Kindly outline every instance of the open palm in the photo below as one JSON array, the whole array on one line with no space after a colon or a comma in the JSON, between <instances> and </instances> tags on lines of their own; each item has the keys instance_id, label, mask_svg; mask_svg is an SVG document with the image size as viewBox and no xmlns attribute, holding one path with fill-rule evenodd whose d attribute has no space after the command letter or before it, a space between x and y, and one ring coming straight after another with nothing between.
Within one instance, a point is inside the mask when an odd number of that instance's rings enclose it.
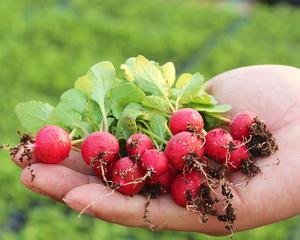
<instances>
[{"instance_id":1,"label":"open palm","mask_svg":"<svg viewBox=\"0 0 300 240\"><path fill-rule=\"evenodd\" d=\"M208 86L209 92L215 96L219 102L231 104L233 108L229 115L245 110L253 111L266 122L278 142L279 150L278 154L259 160L259 166L268 166L263 168L263 173L255 177L245 189L234 189L234 200L233 204L237 211L237 220L235 224L235 232L256 227L291 217L300 213L300 93L300 70L292 67L271 65L262 66L244 67L221 74L209 81ZM35 163L31 166L35 173L36 177L32 183L30 172L25 168L22 173L21 179L24 185L33 191L66 203L70 207L79 212L86 206L93 201L100 198L85 212L95 217L108 221L128 226L146 227L143 217L145 198L141 196L127 197L116 192L101 199L101 196L107 195L108 189L93 174L91 169L80 159L80 153L74 153L60 165L50 165L39 163ZM213 235L223 235L228 233L224 228L224 224L219 222L213 217L205 224L200 223L196 214L189 212L173 203L169 195L165 195L151 201L149 216L156 229L201 232ZM238 172L229 177L232 182L239 183L244 182L244 177ZM277 161L278 156L280 160L279 166L274 165Z\"/></svg>"}]
</instances>

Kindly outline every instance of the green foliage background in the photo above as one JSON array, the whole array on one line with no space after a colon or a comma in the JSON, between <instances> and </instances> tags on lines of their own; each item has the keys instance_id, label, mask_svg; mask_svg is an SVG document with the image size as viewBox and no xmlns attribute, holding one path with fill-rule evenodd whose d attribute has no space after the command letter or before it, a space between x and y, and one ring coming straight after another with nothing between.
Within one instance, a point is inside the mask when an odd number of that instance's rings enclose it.
<instances>
[{"instance_id":1,"label":"green foliage background","mask_svg":"<svg viewBox=\"0 0 300 240\"><path fill-rule=\"evenodd\" d=\"M205 1L155 0L89 0L42 0L8 0L0 2L0 134L2 143L14 143L17 139L15 132L20 127L13 110L16 103L32 99L39 99L55 104L60 94L72 85L76 77L84 73L93 64L101 60L110 60L117 66L128 57L142 54L159 62L174 61L178 71L200 71L208 78L223 71L246 65L272 63L300 66L300 10L285 6L269 7L257 6L245 12L226 5L221 5L215 0L212 6ZM57 203L32 193L23 188L19 182L20 171L10 161L6 153L0 152L0 240L102 239L213 239L200 234L169 232L151 232L147 230L126 228L85 217L77 219L75 213ZM236 239L300 239L299 218L294 218L287 221L234 235Z\"/></svg>"}]
</instances>

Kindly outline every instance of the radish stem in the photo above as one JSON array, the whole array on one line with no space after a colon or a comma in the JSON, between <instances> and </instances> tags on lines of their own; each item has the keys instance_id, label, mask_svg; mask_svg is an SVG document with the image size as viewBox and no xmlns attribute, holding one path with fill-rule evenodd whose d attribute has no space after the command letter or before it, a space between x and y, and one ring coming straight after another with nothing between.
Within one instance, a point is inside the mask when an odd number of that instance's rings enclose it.
<instances>
[{"instance_id":1,"label":"radish stem","mask_svg":"<svg viewBox=\"0 0 300 240\"><path fill-rule=\"evenodd\" d=\"M71 144L74 145L81 143L86 139L84 138L82 139L78 139L71 141Z\"/></svg>"},{"instance_id":2,"label":"radish stem","mask_svg":"<svg viewBox=\"0 0 300 240\"><path fill-rule=\"evenodd\" d=\"M228 123L232 122L230 121L232 120L228 118L218 114L212 113L204 113L207 115L222 121Z\"/></svg>"},{"instance_id":3,"label":"radish stem","mask_svg":"<svg viewBox=\"0 0 300 240\"><path fill-rule=\"evenodd\" d=\"M72 139L76 132L76 128L74 128L69 135L71 139Z\"/></svg>"}]
</instances>

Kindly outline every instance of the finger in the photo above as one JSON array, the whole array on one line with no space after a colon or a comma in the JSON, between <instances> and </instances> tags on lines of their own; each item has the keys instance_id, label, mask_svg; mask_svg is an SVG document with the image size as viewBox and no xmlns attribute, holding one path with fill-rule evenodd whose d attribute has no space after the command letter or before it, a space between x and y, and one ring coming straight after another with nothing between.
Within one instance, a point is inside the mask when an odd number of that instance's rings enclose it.
<instances>
[{"instance_id":1,"label":"finger","mask_svg":"<svg viewBox=\"0 0 300 240\"><path fill-rule=\"evenodd\" d=\"M71 151L71 155L60 164L71 169L79 172L85 174L91 175L95 175L94 171L93 171L92 167L88 166L84 160L82 159L81 152L77 151Z\"/></svg>"},{"instance_id":2,"label":"finger","mask_svg":"<svg viewBox=\"0 0 300 240\"><path fill-rule=\"evenodd\" d=\"M30 154L30 156L29 157L27 153L25 153L25 148L21 147L23 148L18 149L18 150L15 154L11 154L11 158L16 165L23 169L28 166L28 165L33 164L38 162L38 160L36 159L34 154ZM31 145L29 146L27 146L28 151L31 152L33 151L33 146Z\"/></svg>"},{"instance_id":3,"label":"finger","mask_svg":"<svg viewBox=\"0 0 300 240\"><path fill-rule=\"evenodd\" d=\"M81 153L77 151L71 151L71 152L68 158L67 158L61 163L60 164L71 169L79 172L84 174L95 175L95 174L92 168L85 163L81 156ZM12 157L13 162L23 169L27 167L30 164L34 164L39 162L35 157L33 153L30 162L29 162L26 157L22 159L21 157L22 153L20 150L14 157Z\"/></svg>"},{"instance_id":4,"label":"finger","mask_svg":"<svg viewBox=\"0 0 300 240\"><path fill-rule=\"evenodd\" d=\"M257 66L243 67L226 72L216 76L208 82L208 91L216 96L217 100L222 103L227 103L231 105L232 109L229 114L231 116L241 111L252 111L257 114L260 118L264 119L271 130L284 126L296 118L300 120L300 100L299 96L300 86L300 69L288 66L272 65L261 65Z\"/></svg>"},{"instance_id":5,"label":"finger","mask_svg":"<svg viewBox=\"0 0 300 240\"><path fill-rule=\"evenodd\" d=\"M78 187L72 190L65 196L64 201L72 208L76 211L80 212L93 202L95 202L84 212L100 219L122 225L133 227L149 227L143 217L145 209L146 198L139 195L132 197L124 196L117 192L111 194L106 187L100 184L91 184ZM176 205L169 196L165 195L156 199L152 199L150 203L148 217L157 230L169 230L202 232L213 235L225 235L230 233L224 229L224 224L219 222L214 218L209 219L208 223L202 225L200 222L197 214L189 212L187 210Z\"/></svg>"},{"instance_id":6,"label":"finger","mask_svg":"<svg viewBox=\"0 0 300 240\"><path fill-rule=\"evenodd\" d=\"M31 190L40 194L46 195L56 200L61 201L64 196L72 189L78 186L91 183L99 183L100 181L97 177L83 174L61 165L53 165L37 163L28 168L25 168L22 173L21 177L21 181L25 186ZM34 174L34 178L32 182L32 174ZM32 170L33 172L29 171Z\"/></svg>"}]
</instances>

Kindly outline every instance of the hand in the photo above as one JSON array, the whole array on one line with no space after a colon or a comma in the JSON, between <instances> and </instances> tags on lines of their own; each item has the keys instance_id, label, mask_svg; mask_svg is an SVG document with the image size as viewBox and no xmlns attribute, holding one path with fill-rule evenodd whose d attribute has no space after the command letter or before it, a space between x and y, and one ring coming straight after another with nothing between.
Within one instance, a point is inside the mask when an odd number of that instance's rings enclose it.
<instances>
[{"instance_id":1,"label":"hand","mask_svg":"<svg viewBox=\"0 0 300 240\"><path fill-rule=\"evenodd\" d=\"M219 102L231 104L233 109L228 116L232 117L235 113L245 110L252 111L265 121L277 140L279 147L279 153L260 160L257 163L261 166L270 165L263 168L263 173L253 178L244 190L234 189L234 206L237 211L237 220L235 224L235 231L239 231L249 229L291 217L300 213L300 95L300 69L286 66L265 65L261 66L246 67L233 70L214 77L208 84L208 89L217 98ZM80 158L80 153L74 153L60 165L51 165L36 163L31 166L36 176L32 183L29 171L25 168L22 173L21 179L23 184L33 191L63 202L75 210L79 212L90 203L108 193L106 187L93 175L91 170ZM219 222L214 218L210 218L207 224L199 223L197 215L189 212L174 203L168 194L152 200L149 211L149 216L156 229L200 232L212 235L227 235L228 231L224 230L224 224ZM127 226L146 227L143 217L145 198L141 196L127 197L116 192L97 201L85 212L97 218ZM234 173L229 179L234 183L240 183L244 181L244 176L239 173ZM280 161L279 167L274 165L277 161L278 156Z\"/></svg>"}]
</instances>

